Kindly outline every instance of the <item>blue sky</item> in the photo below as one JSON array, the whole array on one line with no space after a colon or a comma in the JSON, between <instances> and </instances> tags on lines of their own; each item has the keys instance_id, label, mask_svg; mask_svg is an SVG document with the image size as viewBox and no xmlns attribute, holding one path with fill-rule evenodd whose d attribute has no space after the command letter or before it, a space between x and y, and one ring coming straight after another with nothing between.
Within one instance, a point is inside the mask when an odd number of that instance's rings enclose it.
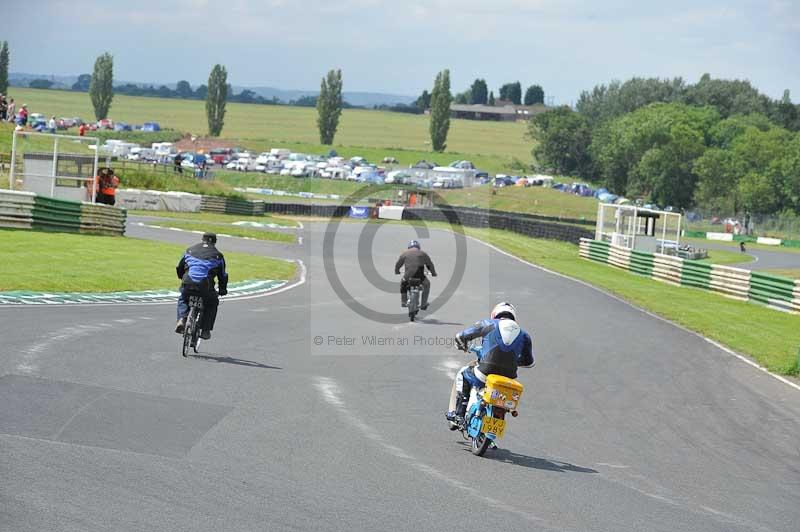
<instances>
[{"instance_id":1,"label":"blue sky","mask_svg":"<svg viewBox=\"0 0 800 532\"><path fill-rule=\"evenodd\" d=\"M659 1L495 0L224 0L3 0L3 18L9 22L0 32L0 39L8 39L12 52L11 71L51 74L76 74L90 71L95 57L107 49L115 56L115 78L169 83L185 78L194 85L205 81L213 63L225 64L234 85L271 86L287 89L315 89L328 68L342 68L346 90L384 92L415 95L430 86L437 70L450 68L454 91L464 90L476 76L484 78L495 92L503 82L519 80L524 86L539 82L555 103L574 103L580 91L601 82L638 76L681 77L694 83L705 71L716 77L748 79L761 90L776 99L788 87L795 102L800 101L800 0Z\"/></svg>"}]
</instances>

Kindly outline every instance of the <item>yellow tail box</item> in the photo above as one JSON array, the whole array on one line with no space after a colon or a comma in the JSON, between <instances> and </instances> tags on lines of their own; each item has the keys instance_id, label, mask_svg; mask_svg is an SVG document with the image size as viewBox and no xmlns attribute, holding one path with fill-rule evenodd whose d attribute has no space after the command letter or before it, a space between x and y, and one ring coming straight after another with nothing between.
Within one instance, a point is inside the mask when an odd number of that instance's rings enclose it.
<instances>
[{"instance_id":1,"label":"yellow tail box","mask_svg":"<svg viewBox=\"0 0 800 532\"><path fill-rule=\"evenodd\" d=\"M498 375L491 374L487 376L486 385L482 393L482 398L486 403L512 411L516 410L524 388L522 384L515 380Z\"/></svg>"}]
</instances>

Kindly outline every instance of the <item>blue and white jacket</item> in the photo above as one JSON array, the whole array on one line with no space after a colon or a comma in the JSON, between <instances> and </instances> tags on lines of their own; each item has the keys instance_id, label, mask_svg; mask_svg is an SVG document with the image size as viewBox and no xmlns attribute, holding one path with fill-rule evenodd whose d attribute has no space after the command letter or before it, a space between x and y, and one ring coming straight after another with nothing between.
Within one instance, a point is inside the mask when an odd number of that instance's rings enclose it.
<instances>
[{"instance_id":1,"label":"blue and white jacket","mask_svg":"<svg viewBox=\"0 0 800 532\"><path fill-rule=\"evenodd\" d=\"M481 350L478 356L478 365L476 369L484 376L491 374L495 374L511 378L517 378L517 367L532 367L535 363L532 351L532 340L530 335L519 327L515 320L505 319L485 319L462 331L458 335L465 343L481 336L482 340Z\"/></svg>"},{"instance_id":2,"label":"blue and white jacket","mask_svg":"<svg viewBox=\"0 0 800 532\"><path fill-rule=\"evenodd\" d=\"M212 288L214 284L214 277L219 281L219 290L227 290L228 277L224 257L213 244L199 243L187 249L176 268L177 275L185 283L199 284L208 279Z\"/></svg>"}]
</instances>

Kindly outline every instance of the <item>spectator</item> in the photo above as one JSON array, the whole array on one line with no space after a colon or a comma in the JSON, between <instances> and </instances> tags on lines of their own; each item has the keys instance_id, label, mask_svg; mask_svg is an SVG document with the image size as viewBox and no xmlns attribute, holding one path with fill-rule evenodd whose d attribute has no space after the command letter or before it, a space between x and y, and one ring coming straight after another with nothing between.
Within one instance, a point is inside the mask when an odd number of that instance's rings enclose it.
<instances>
[{"instance_id":1,"label":"spectator","mask_svg":"<svg viewBox=\"0 0 800 532\"><path fill-rule=\"evenodd\" d=\"M174 162L174 171L177 173L183 173L182 168L182 164L183 158L180 153L179 153L175 155Z\"/></svg>"},{"instance_id":2,"label":"spectator","mask_svg":"<svg viewBox=\"0 0 800 532\"><path fill-rule=\"evenodd\" d=\"M740 251L741 253L745 253L746 251L745 241L743 240L741 241L740 242Z\"/></svg>"},{"instance_id":3,"label":"spectator","mask_svg":"<svg viewBox=\"0 0 800 532\"><path fill-rule=\"evenodd\" d=\"M0 121L6 121L7 119L7 108L8 104L5 95L0 94Z\"/></svg>"},{"instance_id":4,"label":"spectator","mask_svg":"<svg viewBox=\"0 0 800 532\"><path fill-rule=\"evenodd\" d=\"M18 114L17 122L19 126L26 127L28 120L28 115L27 104L23 104Z\"/></svg>"},{"instance_id":5,"label":"spectator","mask_svg":"<svg viewBox=\"0 0 800 532\"><path fill-rule=\"evenodd\" d=\"M56 118L55 116L52 116L50 120L48 122L48 129L50 133L55 134L56 132L57 127Z\"/></svg>"},{"instance_id":6,"label":"spectator","mask_svg":"<svg viewBox=\"0 0 800 532\"><path fill-rule=\"evenodd\" d=\"M10 98L7 105L7 119L9 122L13 122L15 118L16 114L16 109L15 102L13 98Z\"/></svg>"},{"instance_id":7,"label":"spectator","mask_svg":"<svg viewBox=\"0 0 800 532\"><path fill-rule=\"evenodd\" d=\"M83 123L81 123L78 129L78 135L82 137L85 136L86 129L86 125Z\"/></svg>"}]
</instances>

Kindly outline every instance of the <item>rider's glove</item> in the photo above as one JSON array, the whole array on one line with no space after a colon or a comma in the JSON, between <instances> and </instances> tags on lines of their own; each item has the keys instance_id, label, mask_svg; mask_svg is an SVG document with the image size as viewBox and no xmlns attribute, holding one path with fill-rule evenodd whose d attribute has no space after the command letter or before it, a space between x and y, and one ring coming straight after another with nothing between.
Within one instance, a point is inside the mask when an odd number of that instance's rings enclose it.
<instances>
[{"instance_id":1,"label":"rider's glove","mask_svg":"<svg viewBox=\"0 0 800 532\"><path fill-rule=\"evenodd\" d=\"M437 277L437 274L435 273L430 274L433 276L431 277Z\"/></svg>"},{"instance_id":2,"label":"rider's glove","mask_svg":"<svg viewBox=\"0 0 800 532\"><path fill-rule=\"evenodd\" d=\"M219 293L220 296L224 296L227 295L228 292L227 289L220 289L218 293Z\"/></svg>"},{"instance_id":3,"label":"rider's glove","mask_svg":"<svg viewBox=\"0 0 800 532\"><path fill-rule=\"evenodd\" d=\"M461 335L460 334L455 336L455 344L458 349L466 352L467 350L467 343Z\"/></svg>"}]
</instances>

